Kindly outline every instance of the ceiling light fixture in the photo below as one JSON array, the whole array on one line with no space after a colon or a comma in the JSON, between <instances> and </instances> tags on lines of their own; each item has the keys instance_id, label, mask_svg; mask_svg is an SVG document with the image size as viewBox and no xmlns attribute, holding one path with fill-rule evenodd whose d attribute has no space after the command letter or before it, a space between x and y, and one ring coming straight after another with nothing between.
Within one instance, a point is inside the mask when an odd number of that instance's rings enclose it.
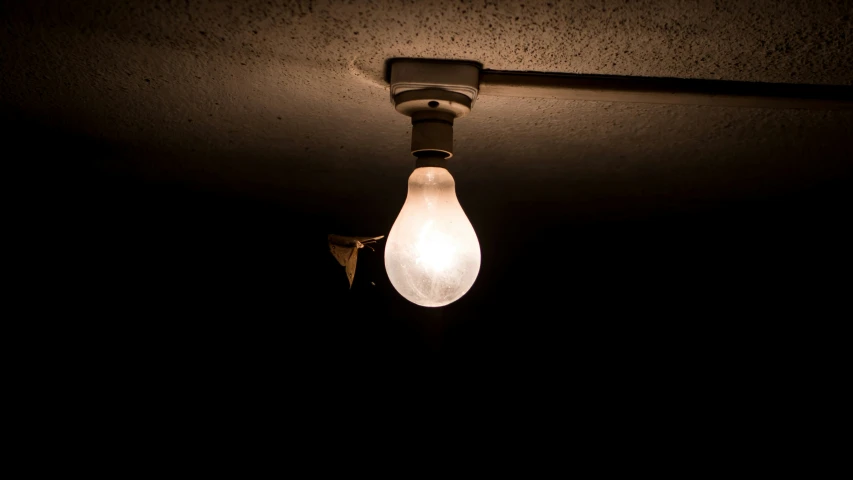
<instances>
[{"instance_id":1,"label":"ceiling light fixture","mask_svg":"<svg viewBox=\"0 0 853 480\"><path fill-rule=\"evenodd\" d=\"M416 157L414 172L409 176L407 198L388 236L385 252L385 268L392 285L403 297L416 304L428 307L440 307L458 300L471 288L479 272L481 257L479 242L473 227L457 199L454 179L447 169L448 160L453 154L453 124L455 119L469 113L477 94L480 70L477 64L462 62L401 61L393 63L390 74L391 94L396 110L412 118L411 152Z\"/></svg>"},{"instance_id":2,"label":"ceiling light fixture","mask_svg":"<svg viewBox=\"0 0 853 480\"><path fill-rule=\"evenodd\" d=\"M478 95L510 96L617 102L653 103L762 108L853 109L853 87L837 85L814 85L687 79L482 70L480 65L474 62L419 59L389 59L386 63L386 75L395 109L412 118L412 153L416 157L415 168L408 181L408 194L404 205L389 234L385 252L385 266L391 283L402 296L419 305L431 307L443 306L458 300L471 288L479 271L481 259L478 239L456 196L454 179L447 170L448 159L453 155L453 120L469 113Z\"/></svg>"}]
</instances>

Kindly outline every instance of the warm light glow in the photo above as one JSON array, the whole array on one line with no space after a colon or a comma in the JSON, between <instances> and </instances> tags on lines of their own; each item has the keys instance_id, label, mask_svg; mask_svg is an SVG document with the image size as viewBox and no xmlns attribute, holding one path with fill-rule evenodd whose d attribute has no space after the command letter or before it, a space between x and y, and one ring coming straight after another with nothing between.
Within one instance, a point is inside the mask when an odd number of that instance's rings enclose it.
<instances>
[{"instance_id":1,"label":"warm light glow","mask_svg":"<svg viewBox=\"0 0 853 480\"><path fill-rule=\"evenodd\" d=\"M435 221L430 220L425 223L419 234L415 250L417 253L416 264L437 273L445 271L451 267L456 249L453 243L453 239L439 231L435 230Z\"/></svg>"},{"instance_id":2,"label":"warm light glow","mask_svg":"<svg viewBox=\"0 0 853 480\"><path fill-rule=\"evenodd\" d=\"M416 169L409 178L407 199L389 234L385 250L385 265L391 283L399 293L412 302L422 306L435 307L447 305L463 296L473 285L480 267L480 251L478 239L456 196L454 179L446 169L438 167L422 167Z\"/></svg>"}]
</instances>

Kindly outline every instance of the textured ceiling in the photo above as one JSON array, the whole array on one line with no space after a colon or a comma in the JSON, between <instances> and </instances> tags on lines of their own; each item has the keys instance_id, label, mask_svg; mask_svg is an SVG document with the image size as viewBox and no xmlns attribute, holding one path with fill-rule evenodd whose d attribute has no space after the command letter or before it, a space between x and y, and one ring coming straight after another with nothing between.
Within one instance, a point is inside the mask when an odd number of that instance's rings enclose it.
<instances>
[{"instance_id":1,"label":"textured ceiling","mask_svg":"<svg viewBox=\"0 0 853 480\"><path fill-rule=\"evenodd\" d=\"M298 192L329 200L362 197L379 203L390 193L396 209L404 195L403 182L410 168L408 118L395 113L382 80L384 61L394 56L477 60L492 69L853 85L853 5L848 1L720 1L428 2L374 1L328 2L204 1L150 2L105 0L24 2L4 6L0 87L3 105L49 125L110 142L127 152L123 161L141 175L173 176L263 192ZM481 96L470 116L457 121L453 167L463 199L506 197L511 188L514 198L582 204L605 199L625 199L632 209L653 198L657 209L671 199L673 204L698 203L759 191L782 190L826 179L849 169L852 112L747 109L584 102Z\"/></svg>"}]
</instances>

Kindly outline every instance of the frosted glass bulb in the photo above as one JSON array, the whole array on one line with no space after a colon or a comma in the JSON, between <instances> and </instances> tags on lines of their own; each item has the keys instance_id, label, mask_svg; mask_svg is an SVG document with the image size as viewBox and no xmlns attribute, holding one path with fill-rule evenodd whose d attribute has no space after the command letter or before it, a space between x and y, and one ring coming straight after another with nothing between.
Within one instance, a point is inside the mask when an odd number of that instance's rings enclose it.
<instances>
[{"instance_id":1,"label":"frosted glass bulb","mask_svg":"<svg viewBox=\"0 0 853 480\"><path fill-rule=\"evenodd\" d=\"M416 304L428 307L440 307L456 301L471 288L479 272L481 257L479 243L475 232L457 199L454 179L446 169L439 167L421 167L414 170L408 181L408 194L402 209L389 233L385 249L385 267L391 283L402 296Z\"/></svg>"}]
</instances>

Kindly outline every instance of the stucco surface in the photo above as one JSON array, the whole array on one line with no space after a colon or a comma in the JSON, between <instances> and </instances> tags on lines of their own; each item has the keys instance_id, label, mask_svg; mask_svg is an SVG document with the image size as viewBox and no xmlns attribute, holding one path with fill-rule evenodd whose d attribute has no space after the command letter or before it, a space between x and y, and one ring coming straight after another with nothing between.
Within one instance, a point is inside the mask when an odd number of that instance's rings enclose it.
<instances>
[{"instance_id":1,"label":"stucco surface","mask_svg":"<svg viewBox=\"0 0 853 480\"><path fill-rule=\"evenodd\" d=\"M401 205L410 164L408 119L394 111L382 78L384 61L393 56L476 60L494 69L853 85L853 4L849 1L628 1L429 2L376 1L226 2L209 0L170 2L116 1L6 2L0 33L0 99L4 105L48 125L108 141L127 154L116 158L117 166L147 175L189 179L274 197L296 192L317 208L334 209L336 199ZM457 121L453 168L463 200L552 201L576 205L621 199L633 209L649 198L682 206L771 190L795 188L850 172L852 112L748 109L585 102L481 96L470 116Z\"/></svg>"}]
</instances>

